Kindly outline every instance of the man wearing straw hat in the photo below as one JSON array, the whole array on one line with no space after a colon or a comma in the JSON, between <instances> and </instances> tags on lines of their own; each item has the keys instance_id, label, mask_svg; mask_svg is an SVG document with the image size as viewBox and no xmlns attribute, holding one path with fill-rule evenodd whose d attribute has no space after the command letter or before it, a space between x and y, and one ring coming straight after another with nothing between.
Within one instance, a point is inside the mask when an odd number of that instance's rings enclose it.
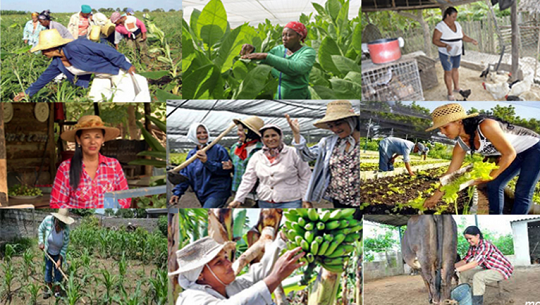
<instances>
[{"instance_id":1,"label":"man wearing straw hat","mask_svg":"<svg viewBox=\"0 0 540 305\"><path fill-rule=\"evenodd\" d=\"M38 229L38 238L39 248L45 252L45 282L49 290L44 292L43 297L45 299L49 298L51 295L53 283L52 273L54 272L55 293L55 297L60 297L60 286L57 284L61 281L62 277L60 270L62 263L66 258L66 254L70 238L70 232L69 225L74 224L74 219L69 216L69 209L59 209L57 213L52 213L43 220Z\"/></svg>"},{"instance_id":2,"label":"man wearing straw hat","mask_svg":"<svg viewBox=\"0 0 540 305\"><path fill-rule=\"evenodd\" d=\"M306 162L317 160L316 161L304 200L304 206L309 208L312 202L318 202L323 198L332 202L335 208L346 208L360 206L360 124L359 115L354 112L351 102L344 100L339 100L328 103L325 116L320 120L313 124L315 127L332 131L333 135L321 139L317 145L308 148L306 139L300 135L300 125L297 119L293 120L286 114L286 118L294 136L292 144L296 149L302 160Z\"/></svg>"},{"instance_id":3,"label":"man wearing straw hat","mask_svg":"<svg viewBox=\"0 0 540 305\"><path fill-rule=\"evenodd\" d=\"M411 177L415 175L410 165L410 158L409 156L411 152L423 154L427 154L426 147L421 143L414 143L410 141L394 137L389 137L382 139L379 143L379 171L385 172L386 171L393 171L395 159L399 156L403 156L403 161L408 172Z\"/></svg>"},{"instance_id":4,"label":"man wearing straw hat","mask_svg":"<svg viewBox=\"0 0 540 305\"><path fill-rule=\"evenodd\" d=\"M198 240L177 251L176 255L179 267L176 271L169 273L169 276L178 275L178 283L184 290L179 296L176 305L215 304L230 304L269 305L274 304L271 295L283 280L304 264L297 261L305 255L299 247L286 252L279 258L279 253L287 246L281 233L277 239L266 247L265 252L260 262L252 265L246 274L236 277L231 261L226 256L227 250L235 250L235 243L228 241L223 244L218 243L209 236Z\"/></svg>"}]
</instances>

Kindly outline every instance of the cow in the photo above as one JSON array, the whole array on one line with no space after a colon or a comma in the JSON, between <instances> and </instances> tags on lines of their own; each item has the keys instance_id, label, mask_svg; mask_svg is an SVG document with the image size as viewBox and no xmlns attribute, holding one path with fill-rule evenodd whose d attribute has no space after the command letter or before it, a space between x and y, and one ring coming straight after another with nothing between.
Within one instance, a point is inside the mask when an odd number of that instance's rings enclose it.
<instances>
[{"instance_id":1,"label":"cow","mask_svg":"<svg viewBox=\"0 0 540 305\"><path fill-rule=\"evenodd\" d=\"M414 269L420 269L421 275L428 290L430 303L438 304L444 300L450 299L451 281L455 269L454 264L456 260L457 250L457 226L451 215L423 215L419 216L412 216L407 223L407 228L403 236L401 248L404 261Z\"/></svg>"}]
</instances>

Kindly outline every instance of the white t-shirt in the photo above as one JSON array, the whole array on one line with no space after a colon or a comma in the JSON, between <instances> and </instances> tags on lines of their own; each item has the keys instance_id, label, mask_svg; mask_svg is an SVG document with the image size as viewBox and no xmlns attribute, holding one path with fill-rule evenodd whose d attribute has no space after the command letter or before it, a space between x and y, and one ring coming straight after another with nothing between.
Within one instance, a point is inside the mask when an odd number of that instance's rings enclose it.
<instances>
[{"instance_id":1,"label":"white t-shirt","mask_svg":"<svg viewBox=\"0 0 540 305\"><path fill-rule=\"evenodd\" d=\"M461 39L463 38L463 34L462 29L459 23L455 21L456 28L456 32L449 28L449 27L443 20L437 24L435 28L442 33L441 40L442 42L452 46L452 49L449 53L446 47L439 47L438 50L443 54L451 56L457 56L461 54L462 50L462 40L451 42L444 41L444 40Z\"/></svg>"}]
</instances>

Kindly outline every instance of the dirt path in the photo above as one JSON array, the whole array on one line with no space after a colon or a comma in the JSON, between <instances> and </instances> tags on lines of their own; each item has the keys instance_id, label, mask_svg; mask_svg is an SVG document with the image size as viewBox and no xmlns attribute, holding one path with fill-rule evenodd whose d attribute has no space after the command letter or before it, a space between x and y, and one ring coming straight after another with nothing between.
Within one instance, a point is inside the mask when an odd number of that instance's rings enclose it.
<instances>
[{"instance_id":1,"label":"dirt path","mask_svg":"<svg viewBox=\"0 0 540 305\"><path fill-rule=\"evenodd\" d=\"M415 276L403 275L401 276L396 276L370 281L364 282L364 304L375 304L382 305L386 304L401 305L405 305L428 304L428 293L426 288L420 275ZM484 305L501 305L503 300L507 300L506 304L512 304L521 305L527 302L540 302L540 291L539 287L540 279L540 265L535 265L527 268L523 267L516 268L512 277L507 281L503 282L504 294L501 299L498 295L498 290L496 286L488 286L484 298Z\"/></svg>"},{"instance_id":2,"label":"dirt path","mask_svg":"<svg viewBox=\"0 0 540 305\"><path fill-rule=\"evenodd\" d=\"M483 89L482 83L484 79L479 77L482 71L480 71L469 69L462 66L459 69L460 83L461 89L471 89L472 93L467 100L472 101L493 101L494 99L492 95L487 91ZM434 66L437 72L438 84L437 86L428 90L424 91L424 97L425 101L445 101L447 98L447 92L444 80L444 73L440 61ZM540 96L540 90L535 84L531 90ZM463 99L457 92L454 97L459 100Z\"/></svg>"}]
</instances>

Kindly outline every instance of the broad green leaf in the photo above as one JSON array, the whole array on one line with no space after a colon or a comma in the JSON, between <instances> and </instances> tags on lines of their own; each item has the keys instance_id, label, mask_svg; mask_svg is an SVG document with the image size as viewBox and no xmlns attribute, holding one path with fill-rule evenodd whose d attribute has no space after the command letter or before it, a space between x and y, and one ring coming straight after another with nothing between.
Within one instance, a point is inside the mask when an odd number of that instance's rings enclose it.
<instances>
[{"instance_id":1,"label":"broad green leaf","mask_svg":"<svg viewBox=\"0 0 540 305\"><path fill-rule=\"evenodd\" d=\"M352 46L360 55L361 51L361 29L360 25L357 25L354 30L353 32L352 41Z\"/></svg>"},{"instance_id":2,"label":"broad green leaf","mask_svg":"<svg viewBox=\"0 0 540 305\"><path fill-rule=\"evenodd\" d=\"M326 10L334 22L336 22L336 20L339 14L341 7L341 5L339 1L337 0L327 0L326 5L325 3Z\"/></svg>"},{"instance_id":3,"label":"broad green leaf","mask_svg":"<svg viewBox=\"0 0 540 305\"><path fill-rule=\"evenodd\" d=\"M325 16L327 15L325 9L320 5L316 3L312 3L312 6L316 9L317 13L321 16Z\"/></svg>"},{"instance_id":4,"label":"broad green leaf","mask_svg":"<svg viewBox=\"0 0 540 305\"><path fill-rule=\"evenodd\" d=\"M248 74L241 84L233 99L252 99L256 97L262 91L265 86L268 75L272 69L272 67L264 64L260 64L248 73Z\"/></svg>"},{"instance_id":5,"label":"broad green leaf","mask_svg":"<svg viewBox=\"0 0 540 305\"><path fill-rule=\"evenodd\" d=\"M150 72L143 72L137 73L147 78L154 80L158 80L165 76L169 74L169 71L154 71Z\"/></svg>"},{"instance_id":6,"label":"broad green leaf","mask_svg":"<svg viewBox=\"0 0 540 305\"><path fill-rule=\"evenodd\" d=\"M246 65L243 61L239 60L235 62L233 66L233 77L238 80L241 81L246 78L247 75L249 71Z\"/></svg>"},{"instance_id":7,"label":"broad green leaf","mask_svg":"<svg viewBox=\"0 0 540 305\"><path fill-rule=\"evenodd\" d=\"M343 2L343 4L340 9L338 15L336 19L336 23L338 28L337 30L338 34L339 35L343 37L348 35L345 30L348 26L349 22L348 16L349 10L349 0L347 0Z\"/></svg>"},{"instance_id":8,"label":"broad green leaf","mask_svg":"<svg viewBox=\"0 0 540 305\"><path fill-rule=\"evenodd\" d=\"M360 85L348 80L338 79L330 79L331 85L332 83L332 88L337 98L346 99L358 99L362 94Z\"/></svg>"},{"instance_id":9,"label":"broad green leaf","mask_svg":"<svg viewBox=\"0 0 540 305\"><path fill-rule=\"evenodd\" d=\"M346 75L348 72L353 71L360 73L361 73L361 70L359 65L357 64L352 60L343 56L336 55L332 55L331 57L336 67L341 73L341 75Z\"/></svg>"},{"instance_id":10,"label":"broad green leaf","mask_svg":"<svg viewBox=\"0 0 540 305\"><path fill-rule=\"evenodd\" d=\"M318 56L319 62L323 69L332 73L335 75L340 75L340 72L335 65L332 59L331 55L343 55L341 51L336 43L333 39L329 37L325 37L322 42L319 51Z\"/></svg>"},{"instance_id":11,"label":"broad green leaf","mask_svg":"<svg viewBox=\"0 0 540 305\"><path fill-rule=\"evenodd\" d=\"M314 86L313 89L318 94L321 99L326 100L332 99L336 99L336 95L331 88L327 87L318 86Z\"/></svg>"},{"instance_id":12,"label":"broad green leaf","mask_svg":"<svg viewBox=\"0 0 540 305\"><path fill-rule=\"evenodd\" d=\"M142 151L137 154L137 156L150 156L156 158L162 159L166 159L166 152L150 151Z\"/></svg>"},{"instance_id":13,"label":"broad green leaf","mask_svg":"<svg viewBox=\"0 0 540 305\"><path fill-rule=\"evenodd\" d=\"M168 100L178 100L182 98L181 96L178 96L166 91L160 89L156 89L156 97L158 102L164 103Z\"/></svg>"},{"instance_id":14,"label":"broad green leaf","mask_svg":"<svg viewBox=\"0 0 540 305\"><path fill-rule=\"evenodd\" d=\"M362 77L361 72L357 72L351 71L346 75L344 79L352 81L354 83L358 83L356 84L361 85L362 81Z\"/></svg>"},{"instance_id":15,"label":"broad green leaf","mask_svg":"<svg viewBox=\"0 0 540 305\"><path fill-rule=\"evenodd\" d=\"M147 118L158 127L161 131L165 132L167 131L166 127L166 123L165 123L161 121L155 117L154 117L147 115L146 116Z\"/></svg>"},{"instance_id":16,"label":"broad green leaf","mask_svg":"<svg viewBox=\"0 0 540 305\"><path fill-rule=\"evenodd\" d=\"M191 15L190 20L190 29L193 34L195 34L195 37L200 39L199 33L198 22L199 17L201 13L199 10L195 9L194 9Z\"/></svg>"},{"instance_id":17,"label":"broad green leaf","mask_svg":"<svg viewBox=\"0 0 540 305\"><path fill-rule=\"evenodd\" d=\"M318 94L313 88L314 87L308 87L309 92L310 90L311 99L314 100L320 100L322 99Z\"/></svg>"},{"instance_id":18,"label":"broad green leaf","mask_svg":"<svg viewBox=\"0 0 540 305\"><path fill-rule=\"evenodd\" d=\"M241 209L237 210L234 211L239 211L234 214L233 235L234 236L243 236L244 227L246 220L246 216L247 212L246 209Z\"/></svg>"},{"instance_id":19,"label":"broad green leaf","mask_svg":"<svg viewBox=\"0 0 540 305\"><path fill-rule=\"evenodd\" d=\"M228 70L232 67L234 57L239 56L243 44L248 43L254 38L257 34L254 29L247 25L243 25L231 31L225 38L220 46L217 57L214 61L217 67L221 67L221 73L222 73Z\"/></svg>"},{"instance_id":20,"label":"broad green leaf","mask_svg":"<svg viewBox=\"0 0 540 305\"><path fill-rule=\"evenodd\" d=\"M166 162L164 161L155 160L151 159L138 159L128 162L129 165L144 165L153 166L159 168L165 168L166 166Z\"/></svg>"},{"instance_id":21,"label":"broad green leaf","mask_svg":"<svg viewBox=\"0 0 540 305\"><path fill-rule=\"evenodd\" d=\"M215 65L206 65L196 70L183 80L183 98L199 98L204 95L209 96L211 95L211 92L216 84L217 80L220 76Z\"/></svg>"},{"instance_id":22,"label":"broad green leaf","mask_svg":"<svg viewBox=\"0 0 540 305\"><path fill-rule=\"evenodd\" d=\"M157 139L153 137L153 136L150 132L146 130L142 124L142 123L137 121L136 123L137 125L140 129L144 139L152 149L154 151L163 152L167 151L165 149Z\"/></svg>"},{"instance_id":23,"label":"broad green leaf","mask_svg":"<svg viewBox=\"0 0 540 305\"><path fill-rule=\"evenodd\" d=\"M227 29L227 17L225 9L221 0L211 0L204 8L199 17L197 23L197 28L200 32L200 37L210 48L216 43L220 41L224 35Z\"/></svg>"},{"instance_id":24,"label":"broad green leaf","mask_svg":"<svg viewBox=\"0 0 540 305\"><path fill-rule=\"evenodd\" d=\"M310 73L309 79L312 84L316 86L320 86L329 87L330 85L329 81L326 78L323 72L319 69L315 67L313 67Z\"/></svg>"}]
</instances>

